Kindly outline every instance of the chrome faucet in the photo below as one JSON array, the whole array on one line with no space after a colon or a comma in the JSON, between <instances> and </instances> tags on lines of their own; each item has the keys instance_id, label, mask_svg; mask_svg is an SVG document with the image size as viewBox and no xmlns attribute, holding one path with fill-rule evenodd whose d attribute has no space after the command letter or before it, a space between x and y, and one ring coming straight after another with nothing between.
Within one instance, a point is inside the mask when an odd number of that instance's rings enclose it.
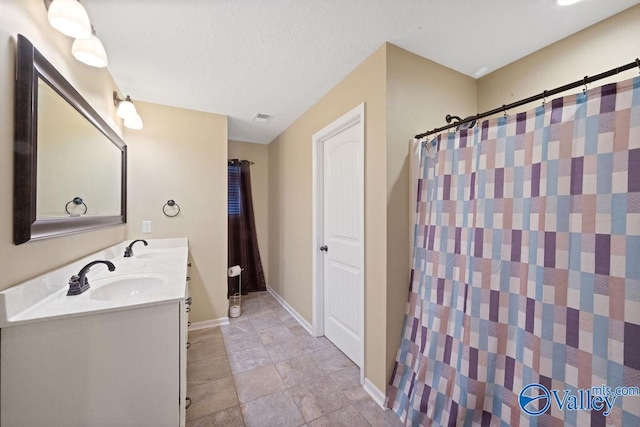
<instances>
[{"instance_id":1,"label":"chrome faucet","mask_svg":"<svg viewBox=\"0 0 640 427\"><path fill-rule=\"evenodd\" d=\"M148 245L147 241L142 239L138 239L131 242L125 249L124 257L132 257L133 255L133 245L137 242L143 242L145 247L146 246Z\"/></svg>"},{"instance_id":2,"label":"chrome faucet","mask_svg":"<svg viewBox=\"0 0 640 427\"><path fill-rule=\"evenodd\" d=\"M67 295L68 296L78 295L90 288L89 283L86 275L92 266L96 264L102 263L107 265L109 271L114 271L116 267L112 262L104 260L97 260L89 263L82 268L78 274L70 277L69 284L69 289Z\"/></svg>"}]
</instances>

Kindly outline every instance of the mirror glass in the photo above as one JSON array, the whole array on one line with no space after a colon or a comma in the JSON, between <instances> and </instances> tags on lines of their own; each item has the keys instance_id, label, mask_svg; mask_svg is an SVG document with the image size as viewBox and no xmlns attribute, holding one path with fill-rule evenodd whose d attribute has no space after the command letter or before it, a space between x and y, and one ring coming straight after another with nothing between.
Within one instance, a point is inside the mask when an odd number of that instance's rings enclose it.
<instances>
[{"instance_id":1,"label":"mirror glass","mask_svg":"<svg viewBox=\"0 0 640 427\"><path fill-rule=\"evenodd\" d=\"M38 79L38 123L37 128L38 142L36 219L105 215L116 215L120 214L121 186L121 151L103 134L46 83L42 79ZM77 198L83 199L81 203Z\"/></svg>"},{"instance_id":2,"label":"mirror glass","mask_svg":"<svg viewBox=\"0 0 640 427\"><path fill-rule=\"evenodd\" d=\"M30 241L83 232L124 224L126 220L126 145L122 139L62 75L24 36L18 35L16 68L14 166L14 243L18 245Z\"/></svg>"}]
</instances>

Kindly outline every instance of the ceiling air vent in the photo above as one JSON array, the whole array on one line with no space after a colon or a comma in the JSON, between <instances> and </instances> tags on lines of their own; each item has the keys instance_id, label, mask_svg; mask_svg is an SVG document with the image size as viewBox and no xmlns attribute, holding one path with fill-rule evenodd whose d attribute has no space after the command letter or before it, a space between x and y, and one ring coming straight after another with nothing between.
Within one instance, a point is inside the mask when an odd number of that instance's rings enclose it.
<instances>
[{"instance_id":1,"label":"ceiling air vent","mask_svg":"<svg viewBox=\"0 0 640 427\"><path fill-rule=\"evenodd\" d=\"M262 113L256 113L253 119L254 122L263 123L267 123L271 120L273 116L268 114Z\"/></svg>"}]
</instances>

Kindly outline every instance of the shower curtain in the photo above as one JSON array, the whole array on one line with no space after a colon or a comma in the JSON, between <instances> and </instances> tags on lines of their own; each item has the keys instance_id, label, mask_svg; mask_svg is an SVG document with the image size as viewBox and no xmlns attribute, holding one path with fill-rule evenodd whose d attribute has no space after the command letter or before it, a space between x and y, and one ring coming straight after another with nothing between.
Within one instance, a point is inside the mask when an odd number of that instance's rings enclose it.
<instances>
[{"instance_id":1,"label":"shower curtain","mask_svg":"<svg viewBox=\"0 0 640 427\"><path fill-rule=\"evenodd\" d=\"M592 387L640 387L640 77L551 101L531 111L487 121L478 128L440 135L423 153L410 290L402 337L385 402L409 425L460 426L561 426L640 425L640 397L629 396L610 398L613 408L593 409L593 394L605 389L586 390Z\"/></svg>"}]
</instances>

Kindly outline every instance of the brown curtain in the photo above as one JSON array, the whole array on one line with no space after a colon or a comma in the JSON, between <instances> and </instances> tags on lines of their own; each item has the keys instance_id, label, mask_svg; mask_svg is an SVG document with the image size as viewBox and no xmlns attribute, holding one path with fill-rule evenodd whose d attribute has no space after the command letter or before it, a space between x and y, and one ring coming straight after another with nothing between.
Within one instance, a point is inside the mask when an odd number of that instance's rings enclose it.
<instances>
[{"instance_id":1,"label":"brown curtain","mask_svg":"<svg viewBox=\"0 0 640 427\"><path fill-rule=\"evenodd\" d=\"M239 265L242 269L242 286L241 293L245 295L249 292L265 291L266 287L263 269L260 256L255 225L251 186L250 161L234 159L228 162L228 192L229 197L228 220L228 267ZM235 278L228 278L228 296L238 292L239 279Z\"/></svg>"}]
</instances>

